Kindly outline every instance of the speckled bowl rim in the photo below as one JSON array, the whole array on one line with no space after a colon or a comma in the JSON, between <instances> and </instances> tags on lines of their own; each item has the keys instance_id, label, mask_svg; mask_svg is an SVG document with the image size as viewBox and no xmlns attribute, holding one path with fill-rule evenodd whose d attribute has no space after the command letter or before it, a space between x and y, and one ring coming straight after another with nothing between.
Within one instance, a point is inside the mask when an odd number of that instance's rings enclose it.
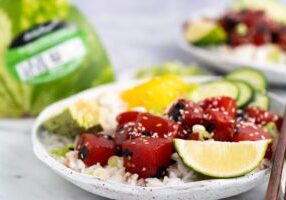
<instances>
[{"instance_id":1,"label":"speckled bowl rim","mask_svg":"<svg viewBox=\"0 0 286 200\"><path fill-rule=\"evenodd\" d=\"M113 191L121 193L139 195L148 192L153 195L162 195L163 190L165 195L171 194L174 192L180 192L186 190L192 191L201 190L219 190L223 188L239 187L239 185L244 185L251 181L265 179L269 176L269 169L262 170L257 172L253 172L249 174L237 178L223 179L214 179L192 182L187 183L175 186L151 187L134 186L109 180L104 180L77 172L76 172L65 166L51 157L39 139L39 134L42 130L41 125L43 121L60 109L63 109L79 98L86 97L92 98L102 91L106 91L112 88L116 88L120 89L129 87L133 84L138 83L138 81L127 81L129 82L113 83L104 85L84 91L78 94L53 104L44 109L37 118L32 129L32 141L34 153L39 159L59 174L74 182L89 184L107 188ZM212 80L218 78L213 76L206 77L195 77L189 80L189 82L200 82ZM281 102L279 98L274 95L274 98Z\"/></svg>"}]
</instances>

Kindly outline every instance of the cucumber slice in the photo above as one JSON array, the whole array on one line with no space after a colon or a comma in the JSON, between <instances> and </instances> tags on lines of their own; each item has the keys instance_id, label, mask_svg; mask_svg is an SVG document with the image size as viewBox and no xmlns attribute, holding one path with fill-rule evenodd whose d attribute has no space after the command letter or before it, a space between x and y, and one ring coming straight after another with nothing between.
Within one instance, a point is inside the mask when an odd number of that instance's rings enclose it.
<instances>
[{"instance_id":1,"label":"cucumber slice","mask_svg":"<svg viewBox=\"0 0 286 200\"><path fill-rule=\"evenodd\" d=\"M234 81L234 82L237 86L239 88L240 94L237 100L237 106L240 108L242 108L249 104L253 99L254 95L254 89L247 83L243 81Z\"/></svg>"},{"instance_id":2,"label":"cucumber slice","mask_svg":"<svg viewBox=\"0 0 286 200\"><path fill-rule=\"evenodd\" d=\"M226 75L226 78L230 80L241 80L246 82L251 85L254 89L260 92L265 93L267 88L268 84L266 77L261 72L251 68L241 68L243 69L236 70Z\"/></svg>"},{"instance_id":3,"label":"cucumber slice","mask_svg":"<svg viewBox=\"0 0 286 200\"><path fill-rule=\"evenodd\" d=\"M270 106L270 100L268 96L262 93L258 92L256 92L254 98L254 100L249 104L250 108L251 106L254 107L258 107L265 110L268 110Z\"/></svg>"},{"instance_id":4,"label":"cucumber slice","mask_svg":"<svg viewBox=\"0 0 286 200\"><path fill-rule=\"evenodd\" d=\"M226 80L216 80L218 81L213 81L205 83L201 85L190 95L190 99L197 102L203 100L207 98L221 96L228 96L233 98L234 99L238 99L239 95L239 90L237 86L233 82Z\"/></svg>"}]
</instances>

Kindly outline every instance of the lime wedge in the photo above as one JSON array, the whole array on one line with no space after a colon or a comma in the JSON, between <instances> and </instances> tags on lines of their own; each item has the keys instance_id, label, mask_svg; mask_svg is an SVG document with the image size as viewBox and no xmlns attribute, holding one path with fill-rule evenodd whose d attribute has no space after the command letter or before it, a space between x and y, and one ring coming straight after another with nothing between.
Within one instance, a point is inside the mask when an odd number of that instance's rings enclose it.
<instances>
[{"instance_id":1,"label":"lime wedge","mask_svg":"<svg viewBox=\"0 0 286 200\"><path fill-rule=\"evenodd\" d=\"M223 28L218 24L212 21L211 21L203 19L191 23L188 25L185 31L185 36L187 40L187 41L195 45L201 46L212 45L225 42L227 39L227 35Z\"/></svg>"},{"instance_id":2,"label":"lime wedge","mask_svg":"<svg viewBox=\"0 0 286 200\"><path fill-rule=\"evenodd\" d=\"M202 174L213 177L220 178L227 178L241 176L246 174L254 170L259 164L264 157L267 147L271 140L248 141L238 142L230 142L208 141L197 141L189 140L175 139L174 142L176 150L181 158L185 165Z\"/></svg>"}]
</instances>

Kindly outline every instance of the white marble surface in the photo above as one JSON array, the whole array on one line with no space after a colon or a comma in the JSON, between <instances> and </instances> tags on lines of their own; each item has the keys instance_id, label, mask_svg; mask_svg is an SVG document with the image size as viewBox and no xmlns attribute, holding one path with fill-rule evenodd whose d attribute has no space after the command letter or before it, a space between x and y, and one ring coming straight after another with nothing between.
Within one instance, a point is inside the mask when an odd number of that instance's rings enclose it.
<instances>
[{"instance_id":1,"label":"white marble surface","mask_svg":"<svg viewBox=\"0 0 286 200\"><path fill-rule=\"evenodd\" d=\"M97 30L106 46L116 70L119 79L123 80L129 76L128 74L140 67L152 64L175 59L189 62L193 60L183 51L179 47L176 40L177 29L183 19L187 17L189 13L202 8L208 5L215 6L224 6L229 1L223 0L218 1L208 0L193 1L185 0L146 0L142 1L122 0L112 0L106 1L92 0L73 0L87 15L96 26ZM0 120L0 200L49 200L53 199L66 200L76 200L103 199L103 198L93 195L80 189L56 175L39 161L37 159L32 152L30 136L30 129L34 120ZM244 194L228 199L241 200L253 200L262 199L265 192L266 183ZM286 97L285 87L278 89L270 89L283 97Z\"/></svg>"}]
</instances>

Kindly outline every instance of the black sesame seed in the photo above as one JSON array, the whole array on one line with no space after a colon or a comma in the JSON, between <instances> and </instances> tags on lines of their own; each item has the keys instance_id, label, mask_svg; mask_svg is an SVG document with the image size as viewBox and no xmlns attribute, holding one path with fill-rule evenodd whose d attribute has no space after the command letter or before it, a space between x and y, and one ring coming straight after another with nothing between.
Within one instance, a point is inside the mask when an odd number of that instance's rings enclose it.
<instances>
[{"instance_id":1,"label":"black sesame seed","mask_svg":"<svg viewBox=\"0 0 286 200\"><path fill-rule=\"evenodd\" d=\"M122 157L122 148L119 144L117 147L116 145L116 155L117 155L121 157Z\"/></svg>"},{"instance_id":2,"label":"black sesame seed","mask_svg":"<svg viewBox=\"0 0 286 200\"><path fill-rule=\"evenodd\" d=\"M150 137L154 134L150 131L143 131L141 134L148 137Z\"/></svg>"},{"instance_id":3,"label":"black sesame seed","mask_svg":"<svg viewBox=\"0 0 286 200\"><path fill-rule=\"evenodd\" d=\"M103 135L103 137L109 140L113 140L112 136L108 135Z\"/></svg>"},{"instance_id":4,"label":"black sesame seed","mask_svg":"<svg viewBox=\"0 0 286 200\"><path fill-rule=\"evenodd\" d=\"M170 165L172 165L178 162L174 160L172 158L170 161Z\"/></svg>"},{"instance_id":5,"label":"black sesame seed","mask_svg":"<svg viewBox=\"0 0 286 200\"><path fill-rule=\"evenodd\" d=\"M215 129L216 125L213 123L208 124L206 127L205 127L208 132L210 133Z\"/></svg>"},{"instance_id":6,"label":"black sesame seed","mask_svg":"<svg viewBox=\"0 0 286 200\"><path fill-rule=\"evenodd\" d=\"M225 16L225 18L224 18L227 28L230 28L228 29L235 27L235 26L238 22L238 19L234 18L236 17L229 16Z\"/></svg>"},{"instance_id":7,"label":"black sesame seed","mask_svg":"<svg viewBox=\"0 0 286 200\"><path fill-rule=\"evenodd\" d=\"M180 116L181 118L181 114L180 110L182 110L186 107L185 106L183 103L177 102L173 107L168 114L169 117L175 121L179 121Z\"/></svg>"},{"instance_id":8,"label":"black sesame seed","mask_svg":"<svg viewBox=\"0 0 286 200\"><path fill-rule=\"evenodd\" d=\"M74 147L69 147L68 150L73 151L74 151Z\"/></svg>"},{"instance_id":9,"label":"black sesame seed","mask_svg":"<svg viewBox=\"0 0 286 200\"><path fill-rule=\"evenodd\" d=\"M125 157L132 156L133 154L133 152L128 149L123 149L122 152L122 156Z\"/></svg>"},{"instance_id":10,"label":"black sesame seed","mask_svg":"<svg viewBox=\"0 0 286 200\"><path fill-rule=\"evenodd\" d=\"M160 178L164 177L166 174L166 167L162 166L160 166L157 171L155 175L152 177Z\"/></svg>"},{"instance_id":11,"label":"black sesame seed","mask_svg":"<svg viewBox=\"0 0 286 200\"><path fill-rule=\"evenodd\" d=\"M88 156L89 152L89 149L85 146L81 146L79 150L79 158L82 160L86 160L84 159Z\"/></svg>"},{"instance_id":12,"label":"black sesame seed","mask_svg":"<svg viewBox=\"0 0 286 200\"><path fill-rule=\"evenodd\" d=\"M237 117L240 117L238 116L242 117L244 114L243 110L239 109L237 111Z\"/></svg>"},{"instance_id":13,"label":"black sesame seed","mask_svg":"<svg viewBox=\"0 0 286 200\"><path fill-rule=\"evenodd\" d=\"M182 103L178 102L179 103L176 103L174 107L177 109L184 109L185 107L186 106Z\"/></svg>"}]
</instances>

